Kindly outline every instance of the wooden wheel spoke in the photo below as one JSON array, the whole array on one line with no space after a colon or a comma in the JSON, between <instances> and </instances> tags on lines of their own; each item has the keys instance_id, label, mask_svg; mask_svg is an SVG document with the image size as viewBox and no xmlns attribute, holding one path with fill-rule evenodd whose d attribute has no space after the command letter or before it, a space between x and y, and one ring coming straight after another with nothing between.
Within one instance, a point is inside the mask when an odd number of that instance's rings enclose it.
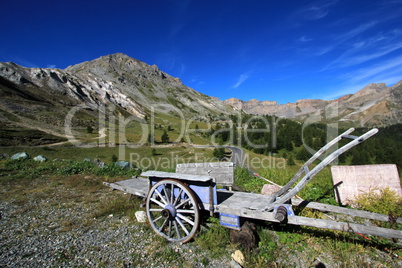
<instances>
[{"instance_id":1,"label":"wooden wheel spoke","mask_svg":"<svg viewBox=\"0 0 402 268\"><path fill-rule=\"evenodd\" d=\"M165 207L165 205L157 200L153 198L150 198L150 200L159 206L163 208Z\"/></svg>"},{"instance_id":2,"label":"wooden wheel spoke","mask_svg":"<svg viewBox=\"0 0 402 268\"><path fill-rule=\"evenodd\" d=\"M171 237L172 226L172 221L169 221L168 234L167 235L170 239L172 236Z\"/></svg>"},{"instance_id":3,"label":"wooden wheel spoke","mask_svg":"<svg viewBox=\"0 0 402 268\"><path fill-rule=\"evenodd\" d=\"M194 221L190 220L189 218L184 216L180 214L177 214L177 218L178 217L183 220L190 224L190 225L194 226Z\"/></svg>"},{"instance_id":4,"label":"wooden wheel spoke","mask_svg":"<svg viewBox=\"0 0 402 268\"><path fill-rule=\"evenodd\" d=\"M174 201L173 203L172 201L173 206L176 206L177 203L180 199L181 193L182 195L183 190L184 189L180 188L179 192L175 200Z\"/></svg>"},{"instance_id":5,"label":"wooden wheel spoke","mask_svg":"<svg viewBox=\"0 0 402 268\"><path fill-rule=\"evenodd\" d=\"M175 221L173 222L174 224L175 229L178 239L182 238L181 237L178 226L177 227L177 222Z\"/></svg>"},{"instance_id":6,"label":"wooden wheel spoke","mask_svg":"<svg viewBox=\"0 0 402 268\"><path fill-rule=\"evenodd\" d=\"M158 189L155 189L155 190L165 204L166 205L170 204L169 203L168 201L169 199L165 186L166 185L162 185L162 187L166 197L168 200L165 199L162 195L162 193L159 193Z\"/></svg>"},{"instance_id":7,"label":"wooden wheel spoke","mask_svg":"<svg viewBox=\"0 0 402 268\"><path fill-rule=\"evenodd\" d=\"M153 220L152 222L154 223L158 221L163 217L161 216L159 216L159 217Z\"/></svg>"},{"instance_id":8,"label":"wooden wheel spoke","mask_svg":"<svg viewBox=\"0 0 402 268\"><path fill-rule=\"evenodd\" d=\"M193 210L189 210L181 209L177 209L176 212L179 213L189 213L193 214L196 212Z\"/></svg>"},{"instance_id":9,"label":"wooden wheel spoke","mask_svg":"<svg viewBox=\"0 0 402 268\"><path fill-rule=\"evenodd\" d=\"M166 224L168 220L168 218L166 218L161 226L160 226L159 231L160 233Z\"/></svg>"},{"instance_id":10,"label":"wooden wheel spoke","mask_svg":"<svg viewBox=\"0 0 402 268\"><path fill-rule=\"evenodd\" d=\"M164 209L158 208L152 208L150 209L149 210L149 211L154 212L160 212Z\"/></svg>"},{"instance_id":11,"label":"wooden wheel spoke","mask_svg":"<svg viewBox=\"0 0 402 268\"><path fill-rule=\"evenodd\" d=\"M192 200L189 199L184 200L183 202L176 206L174 207L177 209L181 207L190 201Z\"/></svg>"},{"instance_id":12,"label":"wooden wheel spoke","mask_svg":"<svg viewBox=\"0 0 402 268\"><path fill-rule=\"evenodd\" d=\"M180 217L176 217L175 219L177 223L178 222L180 226L186 234L187 235L189 235L189 232L186 228L182 222L179 218Z\"/></svg>"},{"instance_id":13,"label":"wooden wheel spoke","mask_svg":"<svg viewBox=\"0 0 402 268\"><path fill-rule=\"evenodd\" d=\"M170 204L173 204L174 198L174 184L171 184L171 187L170 198L171 196L170 200Z\"/></svg>"}]
</instances>

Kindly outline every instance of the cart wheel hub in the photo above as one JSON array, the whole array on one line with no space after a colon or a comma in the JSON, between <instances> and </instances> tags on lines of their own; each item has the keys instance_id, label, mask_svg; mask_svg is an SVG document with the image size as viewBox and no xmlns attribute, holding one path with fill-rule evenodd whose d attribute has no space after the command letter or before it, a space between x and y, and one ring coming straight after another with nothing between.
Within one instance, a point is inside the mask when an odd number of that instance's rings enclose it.
<instances>
[{"instance_id":1,"label":"cart wheel hub","mask_svg":"<svg viewBox=\"0 0 402 268\"><path fill-rule=\"evenodd\" d=\"M162 213L161 213L164 218L168 218L172 219L172 218L176 217L176 210L174 206L169 204L169 205L166 206L162 211Z\"/></svg>"}]
</instances>

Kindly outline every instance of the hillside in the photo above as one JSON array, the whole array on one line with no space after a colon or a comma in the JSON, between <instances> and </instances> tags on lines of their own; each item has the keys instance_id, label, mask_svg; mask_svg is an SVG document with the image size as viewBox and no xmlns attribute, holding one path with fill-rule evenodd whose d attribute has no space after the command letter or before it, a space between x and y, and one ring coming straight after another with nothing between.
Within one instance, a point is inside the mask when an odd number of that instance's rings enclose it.
<instances>
[{"instance_id":1,"label":"hillside","mask_svg":"<svg viewBox=\"0 0 402 268\"><path fill-rule=\"evenodd\" d=\"M201 119L207 116L231 112L232 108L217 99L202 94L182 84L179 78L175 78L160 70L155 65L151 66L121 53L118 53L68 67L64 70L44 68L26 68L13 63L0 63L0 122L3 127L0 135L3 141L1 145L12 145L21 141L20 137L14 141L9 139L16 133L35 131L35 133L46 133L51 135L50 139L57 141L66 139L65 126L69 115L73 114L72 123L74 128L84 130L89 126L95 129L99 127L98 121L103 118L107 121L110 116L118 117L120 115L127 117L134 116L140 121L154 112L169 114L176 117ZM33 145L42 141L27 142Z\"/></svg>"},{"instance_id":2,"label":"hillside","mask_svg":"<svg viewBox=\"0 0 402 268\"><path fill-rule=\"evenodd\" d=\"M402 113L402 81L391 87L386 87L385 83L375 84L370 84L354 94L346 95L334 100L307 99L299 100L295 103L279 104L275 101L261 101L253 99L248 101L244 101L234 98L227 99L224 102L230 105L237 110L242 110L247 113L265 115L273 115L302 121L313 116L321 116L322 120L328 122L332 122L339 121L345 125L361 127L388 126L394 124L401 123Z\"/></svg>"},{"instance_id":3,"label":"hillside","mask_svg":"<svg viewBox=\"0 0 402 268\"><path fill-rule=\"evenodd\" d=\"M330 123L339 122L341 127L381 127L401 123L402 113L402 81L390 88L383 84L370 84L355 94L347 95L335 100L314 100L308 99L300 100L295 103L279 104L275 101L261 101L254 99L247 102L234 98L223 101L202 94L184 85L180 80L162 71L155 65L150 65L120 53L116 53L85 62L70 66L65 69L35 68L26 68L10 62L0 64L0 122L2 126L0 133L0 146L31 145L48 144L64 141L78 133L81 139L96 139L96 134L111 128L116 128L119 116L138 123L132 128L137 128L155 114L163 115L158 120L166 127L171 121L176 121L176 128L182 128L183 120L204 121L208 122L221 116L238 114L240 110L250 114L271 115L301 121L314 118L314 122ZM73 132L67 132L67 126L72 128Z\"/></svg>"}]
</instances>

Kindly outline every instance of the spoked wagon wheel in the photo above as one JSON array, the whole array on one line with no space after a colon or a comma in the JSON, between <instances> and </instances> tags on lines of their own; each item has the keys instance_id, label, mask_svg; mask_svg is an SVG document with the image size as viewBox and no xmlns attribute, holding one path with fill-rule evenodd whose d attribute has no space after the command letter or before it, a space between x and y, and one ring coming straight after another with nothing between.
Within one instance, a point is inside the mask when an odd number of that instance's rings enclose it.
<instances>
[{"instance_id":1,"label":"spoked wagon wheel","mask_svg":"<svg viewBox=\"0 0 402 268\"><path fill-rule=\"evenodd\" d=\"M191 189L181 182L176 180L166 179L158 182L152 186L148 194L146 204L146 211L151 226L155 232L170 241L175 242L185 243L192 239L198 228L200 220L200 214L197 201Z\"/></svg>"}]
</instances>

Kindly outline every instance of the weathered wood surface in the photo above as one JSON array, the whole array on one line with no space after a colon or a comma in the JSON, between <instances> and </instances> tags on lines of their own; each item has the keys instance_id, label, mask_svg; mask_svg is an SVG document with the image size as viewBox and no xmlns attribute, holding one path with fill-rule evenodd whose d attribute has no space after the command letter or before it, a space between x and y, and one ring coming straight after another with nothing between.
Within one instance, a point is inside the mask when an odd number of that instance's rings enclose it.
<instances>
[{"instance_id":1,"label":"weathered wood surface","mask_svg":"<svg viewBox=\"0 0 402 268\"><path fill-rule=\"evenodd\" d=\"M250 196L246 193L242 193L246 195L246 197L240 194L230 195L227 199L220 202L215 207L215 212L225 213L240 216L246 218L263 220L273 222L279 222L275 217L275 213L259 210L264 207L263 200ZM318 228L343 231L357 233L402 239L402 231L358 224L319 219L297 216L287 217L287 224L315 227ZM240 199L245 201L242 203L233 204L232 202L238 202ZM220 200L219 196L222 194L218 194L218 200ZM269 200L269 196L264 198Z\"/></svg>"},{"instance_id":2,"label":"weathered wood surface","mask_svg":"<svg viewBox=\"0 0 402 268\"><path fill-rule=\"evenodd\" d=\"M224 186L232 186L234 181L234 162L209 162L207 163L191 163L177 164L176 168L176 172L179 173L197 175L203 175L208 176L213 178L216 184Z\"/></svg>"},{"instance_id":3,"label":"weathered wood surface","mask_svg":"<svg viewBox=\"0 0 402 268\"><path fill-rule=\"evenodd\" d=\"M355 209L351 209L343 207L336 206L320 203L315 202L311 202L295 198L293 198L292 201L292 205L297 206L307 207L308 208L315 209L326 212L331 212L358 217L375 220L384 221L386 222L389 221L389 216L387 215L369 212ZM402 218L398 218L397 217L396 222L402 224Z\"/></svg>"},{"instance_id":4,"label":"weathered wood surface","mask_svg":"<svg viewBox=\"0 0 402 268\"><path fill-rule=\"evenodd\" d=\"M147 179L134 177L134 178L126 180L113 183L105 182L103 182L103 184L114 189L123 191L124 192L143 197L146 197L148 193L149 189L149 180Z\"/></svg>"},{"instance_id":5,"label":"weathered wood surface","mask_svg":"<svg viewBox=\"0 0 402 268\"><path fill-rule=\"evenodd\" d=\"M197 175L188 174L176 173L167 172L155 171L146 171L141 174L141 176L146 177L166 178L193 181L207 182L212 180L213 179L209 176Z\"/></svg>"},{"instance_id":6,"label":"weathered wood surface","mask_svg":"<svg viewBox=\"0 0 402 268\"><path fill-rule=\"evenodd\" d=\"M224 208L229 210L232 209L236 211L239 209L246 209L262 211L265 207L268 201L270 200L271 196L267 195L263 195L254 193L239 192L225 191L217 191L218 203L214 209L219 211ZM235 213L233 214L241 216ZM234 213L229 213L230 215Z\"/></svg>"}]
</instances>

